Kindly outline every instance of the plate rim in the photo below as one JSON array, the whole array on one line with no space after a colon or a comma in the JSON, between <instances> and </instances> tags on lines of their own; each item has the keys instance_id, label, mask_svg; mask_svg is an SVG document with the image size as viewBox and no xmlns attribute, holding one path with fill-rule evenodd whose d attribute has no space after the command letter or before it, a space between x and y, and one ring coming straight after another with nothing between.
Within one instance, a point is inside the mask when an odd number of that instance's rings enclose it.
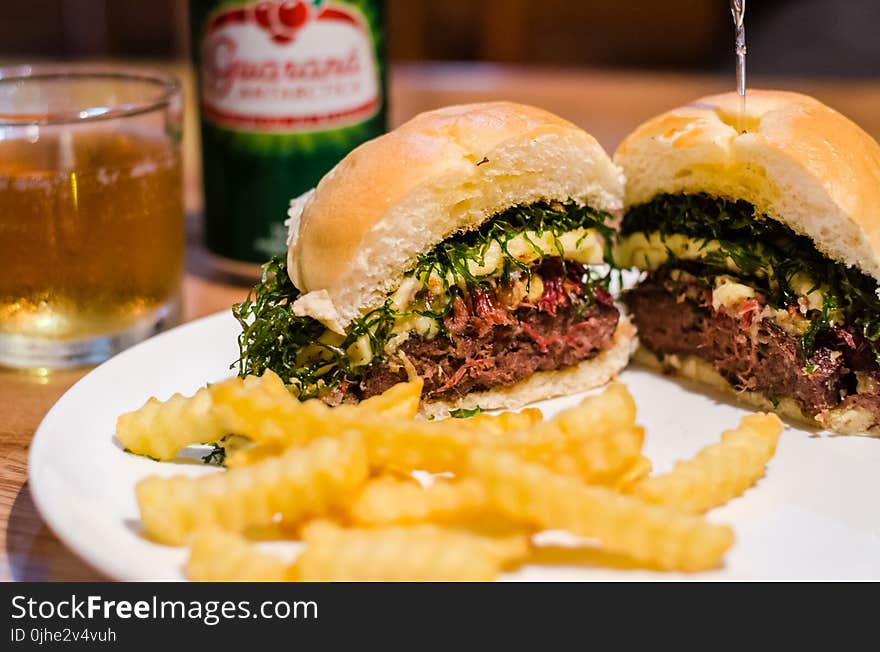
<instances>
[{"instance_id":1,"label":"plate rim","mask_svg":"<svg viewBox=\"0 0 880 652\"><path fill-rule=\"evenodd\" d=\"M148 345L153 346L159 341L177 334L181 331L195 328L206 323L232 318L230 311L226 309L189 321L157 334L113 356L91 369L63 393L42 418L31 440L27 460L27 473L26 480L32 500L40 518L58 540L91 568L113 581L125 581L128 574L111 559L91 551L94 549L84 541L77 532L72 535L65 528L64 537L59 532L60 526L53 509L49 506L50 498L44 495L46 487L35 481L35 467L34 460L40 455L43 448L49 444L46 433L57 413L64 410L72 395L98 371L111 363L116 363L121 359L132 356L140 349ZM177 578L167 578L163 581L174 582Z\"/></svg>"},{"instance_id":2,"label":"plate rim","mask_svg":"<svg viewBox=\"0 0 880 652\"><path fill-rule=\"evenodd\" d=\"M60 542L87 566L99 572L104 578L116 581L179 581L183 579L181 556L165 557L164 561L143 555L145 549L135 548L135 556L129 553L108 551L107 545L96 544L96 528L77 527L77 505L69 500L65 503L58 495L58 489L70 486L74 491L71 495L75 498L89 497L89 491L94 489L94 483L87 483L86 492L70 481L77 479L68 477L68 468L64 465L65 455L53 454L47 447L59 444L59 430L71 417L70 411L80 411L77 401L81 398L77 395L87 383L96 382L100 385L95 393L95 388L87 388L87 400L93 402L100 399L100 392L105 391L106 376L96 381L93 377L106 367L117 364L128 365L127 358L140 355L143 348L156 346L163 347L165 342L187 333L188 341L172 346L177 351L184 350L195 341L189 332L207 328L213 332L204 335L209 348L200 347L185 381L186 386L199 386L216 374L219 379L221 372L230 375L234 373L234 367L222 372L227 344L223 344L222 351L216 348L220 345L218 337L228 338L236 329L234 318L226 309L178 326L135 345L92 369L63 393L42 419L33 436L28 457L27 481L33 502L41 519ZM516 581L738 581L748 580L761 581L786 579L758 572L754 574L740 565L732 569L726 560L724 567L718 570L729 571L719 575L714 572L696 575L673 573L665 575L646 577L640 575L630 576L626 573L616 573L612 576L601 576L505 577L499 578ZM98 408L95 413L100 415L100 429L104 437L109 423L118 414L116 410L123 402L127 404L135 393L139 396L138 401L144 401L140 393L154 391L145 388L151 387L157 373L166 373L163 369L156 371L155 365L147 378L120 400L115 403L112 410ZM115 530L107 529L121 525L128 526L129 510L125 508L124 523L110 522L99 516L95 519L98 526L97 533L111 534L113 543L121 542ZM840 580L844 576L834 574L826 568L807 573L795 579L806 581L819 578ZM870 576L880 578L880 554L872 554L859 564L869 564ZM169 391L185 391L183 380L166 386L154 388L160 394ZM73 427L77 433L89 426L88 416L75 420ZM661 380L654 374L636 365L626 368L640 375L646 373L654 380ZM747 407L723 400L729 406L748 412ZM737 529L737 544L731 553L745 541ZM716 402L710 393L697 391L712 403ZM880 451L874 449L870 456L880 462ZM117 514L113 502L107 512L112 517ZM802 430L793 424L787 423L788 427L803 435ZM217 365L204 366L216 354ZM37 469L34 464L37 459L48 464ZM870 526L880 534L880 520ZM73 439L68 437L68 443L61 447L68 451L73 450L67 447ZM137 475L130 480L129 487L141 476ZM229 352L235 351L233 343L228 342ZM866 439L862 438L839 438L846 441ZM736 503L752 494L749 490L743 498L737 498ZM107 459L101 454L100 462L106 463ZM89 458L81 456L74 461L81 461ZM173 559L174 566L164 563ZM144 361L137 361L134 366L140 366ZM634 379L638 388L642 381ZM784 434L780 444L788 439ZM115 377L115 372L110 372L110 376ZM647 399L649 404L657 402ZM789 442L799 442L798 438ZM123 476L128 474L123 468ZM125 372L132 371L126 367ZM114 471L113 476L118 480Z\"/></svg>"}]
</instances>

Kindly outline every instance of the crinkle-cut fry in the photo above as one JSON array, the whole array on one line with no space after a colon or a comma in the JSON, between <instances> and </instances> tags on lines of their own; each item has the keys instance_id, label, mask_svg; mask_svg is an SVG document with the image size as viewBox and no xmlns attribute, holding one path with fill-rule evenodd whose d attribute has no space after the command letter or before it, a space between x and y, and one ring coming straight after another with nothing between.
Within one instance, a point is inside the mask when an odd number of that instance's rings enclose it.
<instances>
[{"instance_id":1,"label":"crinkle-cut fry","mask_svg":"<svg viewBox=\"0 0 880 652\"><path fill-rule=\"evenodd\" d=\"M720 442L705 447L689 460L679 461L670 472L646 478L631 488L631 492L645 502L669 507L686 513L702 513L714 507L721 505L743 493L763 475L765 467L775 452L777 442L783 428L781 421L775 414L755 414L743 418L737 429L723 432Z\"/></svg>"},{"instance_id":2,"label":"crinkle-cut fry","mask_svg":"<svg viewBox=\"0 0 880 652\"><path fill-rule=\"evenodd\" d=\"M295 563L298 579L305 581L488 581L494 579L511 554L520 554L520 551L466 531L429 524L384 527L372 529L345 529L324 521L307 524L302 533L306 547Z\"/></svg>"},{"instance_id":3,"label":"crinkle-cut fry","mask_svg":"<svg viewBox=\"0 0 880 652\"><path fill-rule=\"evenodd\" d=\"M242 531L249 526L270 523L278 513L285 522L290 523L322 515L347 503L367 479L368 469L366 453L361 437L354 433L346 433L338 438L320 438L304 449L290 449L280 456L267 459L254 465L202 476L147 477L136 485L136 494L145 533L158 542L180 546L197 530L212 526L234 531Z\"/></svg>"},{"instance_id":4,"label":"crinkle-cut fry","mask_svg":"<svg viewBox=\"0 0 880 652\"><path fill-rule=\"evenodd\" d=\"M610 568L620 570L646 570L663 571L657 565L641 561L637 561L626 555L606 551L596 547L580 545L576 546L544 545L532 546L527 563L545 566L556 566L598 568Z\"/></svg>"},{"instance_id":5,"label":"crinkle-cut fry","mask_svg":"<svg viewBox=\"0 0 880 652\"><path fill-rule=\"evenodd\" d=\"M122 444L131 452L161 460L173 459L183 448L195 444L216 442L232 431L226 429L218 415L209 388L200 388L191 398L178 393L164 402L152 397L140 409L121 415L117 421L116 434ZM267 370L262 377L249 376L242 381L247 388L256 388L272 396L290 396L282 380L274 373Z\"/></svg>"},{"instance_id":6,"label":"crinkle-cut fry","mask_svg":"<svg viewBox=\"0 0 880 652\"><path fill-rule=\"evenodd\" d=\"M355 406L358 410L370 413L380 414L388 418L396 418L408 420L413 420L418 413L423 383L422 378L416 378L407 382L398 383L382 393L364 400Z\"/></svg>"},{"instance_id":7,"label":"crinkle-cut fry","mask_svg":"<svg viewBox=\"0 0 880 652\"><path fill-rule=\"evenodd\" d=\"M411 424L382 423L364 419L350 427L363 432L372 463L377 466L411 470L419 469L435 472L449 471L456 473L466 470L468 452L476 447L484 446L513 451L526 458L597 481L611 481L638 456L643 440L643 430L631 424L636 412L631 397L623 385L614 385L600 397L589 397L579 406L548 422L543 422L523 430L507 432L500 438L460 424L476 419L448 419L437 422L415 422ZM596 433L589 429L600 423L609 425L611 431ZM532 421L536 415L532 413L527 418ZM591 413L599 414L598 420Z\"/></svg>"},{"instance_id":8,"label":"crinkle-cut fry","mask_svg":"<svg viewBox=\"0 0 880 652\"><path fill-rule=\"evenodd\" d=\"M317 421L328 407L316 400L300 401L291 394L283 395L265 391L263 382L271 382L271 377L268 372L261 377L231 378L211 386L210 391L220 420L228 430L248 437L257 443L272 442L285 445L304 445L323 434L332 435L328 427L308 437L301 435L302 426Z\"/></svg>"},{"instance_id":9,"label":"crinkle-cut fry","mask_svg":"<svg viewBox=\"0 0 880 652\"><path fill-rule=\"evenodd\" d=\"M387 423L363 420L360 425L359 431L363 433L371 463L375 468L399 470L425 470L433 473L448 472L459 472L466 467L468 450L480 439L478 434L452 426L447 428L444 423L422 422L415 422L407 424Z\"/></svg>"},{"instance_id":10,"label":"crinkle-cut fry","mask_svg":"<svg viewBox=\"0 0 880 652\"><path fill-rule=\"evenodd\" d=\"M254 544L241 535L213 528L198 532L194 535L190 544L190 554L186 567L186 574L189 579L195 581L226 582L277 582L291 580L291 564L285 562L274 555L263 552Z\"/></svg>"},{"instance_id":11,"label":"crinkle-cut fry","mask_svg":"<svg viewBox=\"0 0 880 652\"><path fill-rule=\"evenodd\" d=\"M474 433L445 422L402 421L368 414L352 406L344 405L332 408L316 400L301 402L293 398L272 399L252 388L248 388L240 379L234 378L211 387L211 392L221 418L229 429L244 435L261 444L271 444L282 448L304 445L320 436L334 436L343 431L350 430L361 433L364 437L372 464L378 468L390 467L409 470L421 469L433 472L453 471L464 467L468 448L475 439Z\"/></svg>"},{"instance_id":12,"label":"crinkle-cut fry","mask_svg":"<svg viewBox=\"0 0 880 652\"><path fill-rule=\"evenodd\" d=\"M257 442L274 444L282 448L303 445L320 436L331 436L343 430L357 431L363 435L373 467L436 472L459 472L466 467L468 451L475 446L486 444L516 451L522 457L548 465L562 472L576 473L590 482L611 482L638 456L643 440L643 430L632 423L635 413L632 398L622 385L612 385L603 395L589 397L578 406L564 412L552 420L497 437L464 424L469 420L449 419L436 422L408 422L370 415L348 405L331 408L316 400L300 402L291 397L270 398L256 388L249 388L238 378L211 387L212 396L226 427ZM238 460L227 463L234 467Z\"/></svg>"},{"instance_id":13,"label":"crinkle-cut fry","mask_svg":"<svg viewBox=\"0 0 880 652\"><path fill-rule=\"evenodd\" d=\"M479 537L485 550L499 563L502 569L519 565L529 557L531 550L531 531L521 526L517 529L512 528L506 533L487 534L478 527L464 527L457 524L456 529L470 534Z\"/></svg>"},{"instance_id":14,"label":"crinkle-cut fry","mask_svg":"<svg viewBox=\"0 0 880 652\"><path fill-rule=\"evenodd\" d=\"M116 435L125 448L134 453L162 460L173 459L181 449L194 444L213 442L220 439L226 432L215 411L210 392L207 388L201 388L191 397L175 394L164 402L152 397L139 409L120 415L117 420Z\"/></svg>"},{"instance_id":15,"label":"crinkle-cut fry","mask_svg":"<svg viewBox=\"0 0 880 652\"><path fill-rule=\"evenodd\" d=\"M364 421L380 424L390 420L376 414L371 414L352 405L341 405L333 408L316 399L301 401L291 395L272 395L263 391L258 379L251 384L239 378L232 378L211 386L210 390L220 419L229 430L246 436L258 443L274 444L283 448L291 446L302 446L321 436L333 436L345 429L357 429L359 424Z\"/></svg>"},{"instance_id":16,"label":"crinkle-cut fry","mask_svg":"<svg viewBox=\"0 0 880 652\"><path fill-rule=\"evenodd\" d=\"M371 482L381 480L390 481L422 487L423 483L410 471L396 470L398 469L389 468L385 469L380 469L374 472L370 480Z\"/></svg>"},{"instance_id":17,"label":"crinkle-cut fry","mask_svg":"<svg viewBox=\"0 0 880 652\"><path fill-rule=\"evenodd\" d=\"M591 484L613 485L638 459L644 439L644 429L639 426L632 426L624 429L615 430L602 434L584 432L581 438L573 437L567 438L563 435L544 437L545 433L525 432L519 437L514 437L502 447L514 452L521 458L538 463L557 472L577 476Z\"/></svg>"},{"instance_id":18,"label":"crinkle-cut fry","mask_svg":"<svg viewBox=\"0 0 880 652\"><path fill-rule=\"evenodd\" d=\"M578 405L562 412L553 419L558 430L565 433L602 432L630 427L635 423L636 413L635 401L625 385L621 383L611 383L601 393L588 396L581 401Z\"/></svg>"},{"instance_id":19,"label":"crinkle-cut fry","mask_svg":"<svg viewBox=\"0 0 880 652\"><path fill-rule=\"evenodd\" d=\"M267 394L280 397L293 396L287 387L278 375L271 370L267 369L259 376L251 374L244 377L242 381L246 386L257 388L261 391Z\"/></svg>"},{"instance_id":20,"label":"crinkle-cut fry","mask_svg":"<svg viewBox=\"0 0 880 652\"><path fill-rule=\"evenodd\" d=\"M333 435L339 428L354 427L364 418L378 422L400 419L402 423L413 418L418 407L418 399L421 389L421 380L398 384L383 393L356 405L343 405L333 408L316 399L301 401L288 392L266 391L265 382L274 385L279 378L267 371L262 377L230 378L209 388L221 422L229 431L245 435L257 442L280 444L284 446L304 445L318 436Z\"/></svg>"},{"instance_id":21,"label":"crinkle-cut fry","mask_svg":"<svg viewBox=\"0 0 880 652\"><path fill-rule=\"evenodd\" d=\"M538 408L527 408L517 412L507 411L494 414L483 413L464 419L457 419L451 423L460 428L470 430L488 435L495 434L499 435L510 432L528 429L543 420L543 415Z\"/></svg>"},{"instance_id":22,"label":"crinkle-cut fry","mask_svg":"<svg viewBox=\"0 0 880 652\"><path fill-rule=\"evenodd\" d=\"M602 394L589 396L578 405L564 411L553 418L521 431L508 434L502 444L524 459L540 463L558 472L577 475L593 484L611 484L638 459L644 439L644 430L635 424L635 404L624 384L612 384Z\"/></svg>"},{"instance_id":23,"label":"crinkle-cut fry","mask_svg":"<svg viewBox=\"0 0 880 652\"><path fill-rule=\"evenodd\" d=\"M388 478L379 478L369 482L350 507L349 513L355 523L372 526L426 522L443 522L476 516L487 509L485 493L481 484L473 479L452 480L436 480L429 488L410 482Z\"/></svg>"},{"instance_id":24,"label":"crinkle-cut fry","mask_svg":"<svg viewBox=\"0 0 880 652\"><path fill-rule=\"evenodd\" d=\"M231 469L255 464L269 458L277 456L283 453L285 449L281 446L276 444L267 444L256 444L249 447L236 450L226 455L225 463L226 469Z\"/></svg>"},{"instance_id":25,"label":"crinkle-cut fry","mask_svg":"<svg viewBox=\"0 0 880 652\"><path fill-rule=\"evenodd\" d=\"M643 455L638 455L640 456L613 481L609 486L614 489L625 493L631 488L648 476L653 469L653 465L650 459Z\"/></svg>"},{"instance_id":26,"label":"crinkle-cut fry","mask_svg":"<svg viewBox=\"0 0 880 652\"><path fill-rule=\"evenodd\" d=\"M527 462L510 453L476 450L470 454L471 473L483 483L491 503L511 518L548 529L563 529L580 536L596 538L604 550L622 554L667 570L696 571L716 567L733 541L733 534L729 527L712 524L700 518L642 502L634 497L618 493L605 487L587 485L576 477L555 473L540 465Z\"/></svg>"}]
</instances>

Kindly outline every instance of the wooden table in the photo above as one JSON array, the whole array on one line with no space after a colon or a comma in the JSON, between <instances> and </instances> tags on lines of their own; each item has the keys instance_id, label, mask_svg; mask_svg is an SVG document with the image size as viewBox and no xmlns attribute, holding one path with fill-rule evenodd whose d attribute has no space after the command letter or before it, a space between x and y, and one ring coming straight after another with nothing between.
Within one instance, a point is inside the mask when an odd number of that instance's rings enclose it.
<instances>
[{"instance_id":1,"label":"wooden table","mask_svg":"<svg viewBox=\"0 0 880 652\"><path fill-rule=\"evenodd\" d=\"M652 115L707 93L731 89L734 79L656 74L510 68L487 65L407 65L393 68L390 89L393 125L420 111L448 104L491 99L509 99L542 106L588 129L607 149L612 149L635 125ZM33 433L48 409L88 368L42 375L0 371L0 572L0 580L88 580L103 579L65 548L44 524L34 508L27 482L27 453ZM188 118L186 178L189 240L186 277L184 283L185 321L227 308L246 294L247 286L213 271L199 242L199 206L198 152L194 136L195 115L191 112ZM784 80L753 80L756 87L773 87L804 91L812 94L851 117L876 138L880 138L880 80L838 82L788 79ZM188 70L179 64L168 67L185 78L188 97L193 96Z\"/></svg>"}]
</instances>

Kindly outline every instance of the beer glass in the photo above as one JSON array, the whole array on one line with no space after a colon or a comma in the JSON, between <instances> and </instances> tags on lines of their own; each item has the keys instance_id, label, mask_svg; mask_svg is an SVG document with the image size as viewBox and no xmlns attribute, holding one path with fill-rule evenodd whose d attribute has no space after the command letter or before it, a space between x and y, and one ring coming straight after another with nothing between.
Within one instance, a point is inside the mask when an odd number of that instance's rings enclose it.
<instances>
[{"instance_id":1,"label":"beer glass","mask_svg":"<svg viewBox=\"0 0 880 652\"><path fill-rule=\"evenodd\" d=\"M178 321L184 250L183 196L180 146L182 117L180 88L175 79L160 74L129 69L25 66L0 69L0 332L0 365L23 368L58 368L96 363Z\"/></svg>"}]
</instances>

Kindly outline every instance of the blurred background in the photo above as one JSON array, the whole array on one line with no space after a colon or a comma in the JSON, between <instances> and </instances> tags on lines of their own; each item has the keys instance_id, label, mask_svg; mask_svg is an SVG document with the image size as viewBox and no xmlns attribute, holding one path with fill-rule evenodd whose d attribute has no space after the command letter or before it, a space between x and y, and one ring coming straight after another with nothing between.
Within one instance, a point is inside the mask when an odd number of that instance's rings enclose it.
<instances>
[{"instance_id":1,"label":"blurred background","mask_svg":"<svg viewBox=\"0 0 880 652\"><path fill-rule=\"evenodd\" d=\"M640 69L708 72L731 69L731 23L728 0L386 0L387 52L391 62L424 60L493 62L622 69ZM135 58L168 59L188 56L187 0L3 0L4 14L0 26L0 58ZM750 70L761 75L873 77L880 75L880 0L752 0L746 4Z\"/></svg>"},{"instance_id":2,"label":"blurred background","mask_svg":"<svg viewBox=\"0 0 880 652\"><path fill-rule=\"evenodd\" d=\"M393 127L418 112L443 105L489 99L508 99L545 107L587 129L611 151L634 126L650 116L703 95L734 89L733 25L727 0L385 0L385 51L389 65L389 123ZM190 58L188 0L2 0L3 12L0 22L0 64L49 61L94 61L153 66L175 73L183 82L186 113L184 136L187 211L194 214L201 208L197 105ZM812 94L852 118L876 138L880 138L880 0L748 0L746 14L749 86L792 89Z\"/></svg>"}]
</instances>

